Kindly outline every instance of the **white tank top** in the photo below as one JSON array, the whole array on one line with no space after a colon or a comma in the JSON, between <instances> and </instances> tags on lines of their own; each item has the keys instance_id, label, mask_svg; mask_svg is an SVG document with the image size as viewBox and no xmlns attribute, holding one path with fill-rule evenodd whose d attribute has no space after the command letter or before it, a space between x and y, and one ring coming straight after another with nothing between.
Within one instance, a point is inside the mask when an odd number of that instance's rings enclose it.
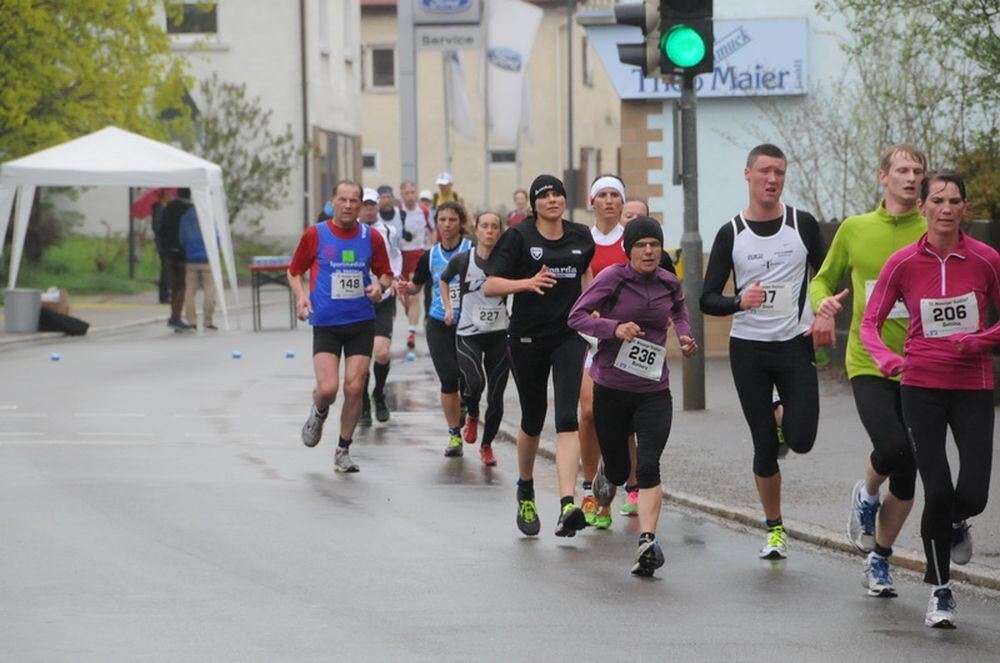
<instances>
[{"instance_id":1,"label":"white tank top","mask_svg":"<svg viewBox=\"0 0 1000 663\"><path fill-rule=\"evenodd\" d=\"M735 283L738 292L744 291L759 280L766 291L766 302L757 309L741 310L734 315L731 336L745 340L764 341L785 341L800 335L809 329L813 320L812 308L806 302L808 267L808 251L799 233L797 211L785 205L782 226L775 235L764 237L753 232L751 223L747 222L740 213L731 220L734 232L732 257Z\"/></svg>"},{"instance_id":2,"label":"white tank top","mask_svg":"<svg viewBox=\"0 0 1000 663\"><path fill-rule=\"evenodd\" d=\"M477 263L476 248L470 248L468 267L462 286L463 292L457 334L461 336L467 336L498 331L505 331L509 324L508 313L504 297L487 297L483 291L487 276Z\"/></svg>"},{"instance_id":3,"label":"white tank top","mask_svg":"<svg viewBox=\"0 0 1000 663\"><path fill-rule=\"evenodd\" d=\"M412 210L405 210L407 216L403 221L404 229L412 235L411 239L408 241L404 238L401 245L402 250L406 251L417 250L421 250L427 248L427 235L430 225L429 221L422 208L418 205Z\"/></svg>"},{"instance_id":4,"label":"white tank top","mask_svg":"<svg viewBox=\"0 0 1000 663\"><path fill-rule=\"evenodd\" d=\"M398 276L402 273L403 264L402 259L402 255L399 244L400 244L401 236L394 227L390 225L380 218L370 226L381 235L384 241L389 259L390 265L393 275ZM387 298L394 295L394 291L391 288L382 295Z\"/></svg>"}]
</instances>

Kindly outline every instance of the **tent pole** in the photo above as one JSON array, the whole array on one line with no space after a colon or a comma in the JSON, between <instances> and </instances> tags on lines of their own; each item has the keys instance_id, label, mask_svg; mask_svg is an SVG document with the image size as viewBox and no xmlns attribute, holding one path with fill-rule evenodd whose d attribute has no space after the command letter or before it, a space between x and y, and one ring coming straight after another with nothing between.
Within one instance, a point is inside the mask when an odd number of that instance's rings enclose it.
<instances>
[{"instance_id":1,"label":"tent pole","mask_svg":"<svg viewBox=\"0 0 1000 663\"><path fill-rule=\"evenodd\" d=\"M135 243L134 220L131 211L134 200L134 187L128 187L128 200L129 208L128 218L129 222L128 233L128 252L129 258L128 265L129 279L135 279Z\"/></svg>"}]
</instances>

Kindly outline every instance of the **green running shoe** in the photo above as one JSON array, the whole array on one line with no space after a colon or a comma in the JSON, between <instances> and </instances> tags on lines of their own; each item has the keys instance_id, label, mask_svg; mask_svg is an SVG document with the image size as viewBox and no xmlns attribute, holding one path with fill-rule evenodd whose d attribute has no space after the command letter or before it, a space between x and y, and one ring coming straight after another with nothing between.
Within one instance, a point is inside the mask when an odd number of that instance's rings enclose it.
<instances>
[{"instance_id":1,"label":"green running shoe","mask_svg":"<svg viewBox=\"0 0 1000 663\"><path fill-rule=\"evenodd\" d=\"M561 537L574 537L577 531L584 529L587 525L583 510L571 502L563 507L559 518L555 535Z\"/></svg>"},{"instance_id":2,"label":"green running shoe","mask_svg":"<svg viewBox=\"0 0 1000 663\"><path fill-rule=\"evenodd\" d=\"M627 498L620 511L620 515L632 517L638 517L638 490L634 491L628 491Z\"/></svg>"},{"instance_id":3,"label":"green running shoe","mask_svg":"<svg viewBox=\"0 0 1000 663\"><path fill-rule=\"evenodd\" d=\"M599 507L594 520L593 526L597 529L605 530L610 528L612 521L610 507Z\"/></svg>"},{"instance_id":4,"label":"green running shoe","mask_svg":"<svg viewBox=\"0 0 1000 663\"><path fill-rule=\"evenodd\" d=\"M598 509L598 504L597 499L593 496L585 496L582 501L581 507L586 521L588 525L594 525Z\"/></svg>"},{"instance_id":5,"label":"green running shoe","mask_svg":"<svg viewBox=\"0 0 1000 663\"><path fill-rule=\"evenodd\" d=\"M761 548L759 555L760 559L769 559L774 560L787 558L787 542L785 530L781 524L768 529L768 536L766 545Z\"/></svg>"},{"instance_id":6,"label":"green running shoe","mask_svg":"<svg viewBox=\"0 0 1000 663\"><path fill-rule=\"evenodd\" d=\"M519 529L522 533L528 536L538 536L540 529L540 519L538 518L536 506L534 499L518 499L519 508L516 521Z\"/></svg>"},{"instance_id":7,"label":"green running shoe","mask_svg":"<svg viewBox=\"0 0 1000 663\"><path fill-rule=\"evenodd\" d=\"M462 438L456 435L449 435L449 440L443 455L447 457L461 457L463 454Z\"/></svg>"}]
</instances>

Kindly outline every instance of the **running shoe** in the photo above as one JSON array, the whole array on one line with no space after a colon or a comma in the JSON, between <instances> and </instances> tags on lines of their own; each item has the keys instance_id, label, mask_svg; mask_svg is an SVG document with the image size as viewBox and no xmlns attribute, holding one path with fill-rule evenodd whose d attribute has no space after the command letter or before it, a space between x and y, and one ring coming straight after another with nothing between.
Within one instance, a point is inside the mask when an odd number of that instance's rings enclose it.
<instances>
[{"instance_id":1,"label":"running shoe","mask_svg":"<svg viewBox=\"0 0 1000 663\"><path fill-rule=\"evenodd\" d=\"M654 574L655 570L663 566L665 560L662 549L657 540L654 539L650 540L640 540L631 570L632 574L639 577L650 577Z\"/></svg>"},{"instance_id":2,"label":"running shoe","mask_svg":"<svg viewBox=\"0 0 1000 663\"><path fill-rule=\"evenodd\" d=\"M610 507L616 493L617 487L607 479L604 473L604 468L603 463L601 463L595 476L592 486L594 494L598 501L598 506L603 507Z\"/></svg>"},{"instance_id":3,"label":"running shoe","mask_svg":"<svg viewBox=\"0 0 1000 663\"><path fill-rule=\"evenodd\" d=\"M563 537L571 537L575 536L576 532L585 528L587 524L584 513L581 508L572 503L566 505L562 508L555 533L556 536Z\"/></svg>"},{"instance_id":4,"label":"running shoe","mask_svg":"<svg viewBox=\"0 0 1000 663\"><path fill-rule=\"evenodd\" d=\"M193 329L192 325L189 324L179 319L172 319L167 321L167 326L172 328L177 332L189 331Z\"/></svg>"},{"instance_id":5,"label":"running shoe","mask_svg":"<svg viewBox=\"0 0 1000 663\"><path fill-rule=\"evenodd\" d=\"M594 496L588 495L583 498L581 506L587 525L594 525L598 508L598 501Z\"/></svg>"},{"instance_id":6,"label":"running shoe","mask_svg":"<svg viewBox=\"0 0 1000 663\"><path fill-rule=\"evenodd\" d=\"M324 415L320 415L314 403L310 409L309 415L302 429L301 436L303 443L308 447L315 447L320 441L324 424L329 411Z\"/></svg>"},{"instance_id":7,"label":"running shoe","mask_svg":"<svg viewBox=\"0 0 1000 663\"><path fill-rule=\"evenodd\" d=\"M375 408L375 417L380 423L384 423L388 421L390 417L390 412L386 402L384 393L373 397Z\"/></svg>"},{"instance_id":8,"label":"running shoe","mask_svg":"<svg viewBox=\"0 0 1000 663\"><path fill-rule=\"evenodd\" d=\"M594 521L593 526L597 529L605 530L610 528L612 521L611 511L609 506L599 506Z\"/></svg>"},{"instance_id":9,"label":"running shoe","mask_svg":"<svg viewBox=\"0 0 1000 663\"><path fill-rule=\"evenodd\" d=\"M789 454L789 448L785 441L785 439L782 426L778 425L777 428L778 448L777 457L780 459L784 459Z\"/></svg>"},{"instance_id":10,"label":"running shoe","mask_svg":"<svg viewBox=\"0 0 1000 663\"><path fill-rule=\"evenodd\" d=\"M359 466L350 458L349 449L338 446L335 452L335 471L345 473L355 473L359 471Z\"/></svg>"},{"instance_id":11,"label":"running shoe","mask_svg":"<svg viewBox=\"0 0 1000 663\"><path fill-rule=\"evenodd\" d=\"M489 467L493 467L497 465L497 461L493 453L491 446L482 446L480 449L480 456L483 464Z\"/></svg>"},{"instance_id":12,"label":"running shoe","mask_svg":"<svg viewBox=\"0 0 1000 663\"><path fill-rule=\"evenodd\" d=\"M785 531L782 525L778 525L768 529L767 543L761 549L759 555L760 559L769 559L774 560L787 558L787 541Z\"/></svg>"},{"instance_id":13,"label":"running shoe","mask_svg":"<svg viewBox=\"0 0 1000 663\"><path fill-rule=\"evenodd\" d=\"M966 521L953 524L952 532L951 551L951 561L958 565L965 565L971 560L973 548L971 533L971 525Z\"/></svg>"},{"instance_id":14,"label":"running shoe","mask_svg":"<svg viewBox=\"0 0 1000 663\"><path fill-rule=\"evenodd\" d=\"M468 417L463 431L463 436L466 443L473 444L477 441L478 433L478 418Z\"/></svg>"},{"instance_id":15,"label":"running shoe","mask_svg":"<svg viewBox=\"0 0 1000 663\"><path fill-rule=\"evenodd\" d=\"M865 567L863 585L867 590L869 596L884 598L893 598L897 596L888 561L882 557L870 554Z\"/></svg>"},{"instance_id":16,"label":"running shoe","mask_svg":"<svg viewBox=\"0 0 1000 663\"><path fill-rule=\"evenodd\" d=\"M955 616L957 610L950 583L944 587L933 591L929 600L925 621L926 626L941 629L956 629Z\"/></svg>"},{"instance_id":17,"label":"running shoe","mask_svg":"<svg viewBox=\"0 0 1000 663\"><path fill-rule=\"evenodd\" d=\"M633 491L628 491L628 496L620 511L620 515L632 517L637 517L638 513L638 490Z\"/></svg>"},{"instance_id":18,"label":"running shoe","mask_svg":"<svg viewBox=\"0 0 1000 663\"><path fill-rule=\"evenodd\" d=\"M540 520L537 514L536 504L534 499L518 499L519 508L516 521L518 529L524 534L528 536L538 536L540 529Z\"/></svg>"},{"instance_id":19,"label":"running shoe","mask_svg":"<svg viewBox=\"0 0 1000 663\"><path fill-rule=\"evenodd\" d=\"M456 435L449 435L449 440L443 455L447 457L461 457L463 453L462 441L460 437Z\"/></svg>"},{"instance_id":20,"label":"running shoe","mask_svg":"<svg viewBox=\"0 0 1000 663\"><path fill-rule=\"evenodd\" d=\"M408 349L411 350L415 349L415 338L416 336L414 331L410 331L407 336L406 344Z\"/></svg>"},{"instance_id":21,"label":"running shoe","mask_svg":"<svg viewBox=\"0 0 1000 663\"><path fill-rule=\"evenodd\" d=\"M372 423L371 402L367 394L364 394L362 402L362 409L358 424L360 426L370 427Z\"/></svg>"},{"instance_id":22,"label":"running shoe","mask_svg":"<svg viewBox=\"0 0 1000 663\"><path fill-rule=\"evenodd\" d=\"M848 539L859 551L867 553L873 549L875 544L875 534L876 516L880 507L879 503L869 504L861 499L861 492L864 482L859 480L854 486L851 493L851 507L847 527Z\"/></svg>"}]
</instances>

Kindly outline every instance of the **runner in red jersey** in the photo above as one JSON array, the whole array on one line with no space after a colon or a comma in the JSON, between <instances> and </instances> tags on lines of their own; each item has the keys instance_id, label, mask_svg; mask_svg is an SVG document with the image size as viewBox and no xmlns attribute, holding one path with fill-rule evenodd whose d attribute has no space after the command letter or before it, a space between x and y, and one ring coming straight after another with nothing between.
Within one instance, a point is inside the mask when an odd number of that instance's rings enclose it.
<instances>
[{"instance_id":1,"label":"runner in red jersey","mask_svg":"<svg viewBox=\"0 0 1000 663\"><path fill-rule=\"evenodd\" d=\"M1000 306L1000 253L968 236L959 228L967 204L963 179L955 173L940 172L927 175L922 184L920 208L927 221L927 233L917 242L894 253L884 265L866 309L859 336L884 375L900 375L902 411L926 497L920 528L927 561L924 581L932 586L925 625L938 628L955 628L955 606L950 579L950 562L963 565L971 559L972 543L967 519L982 513L986 506L991 472L994 422L993 398L994 380L990 350L1000 339L1000 324L984 329L988 305ZM900 296L910 316L903 358L890 350L880 338L881 327ZM954 485L946 451L947 428L951 428L961 465Z\"/></svg>"}]
</instances>

